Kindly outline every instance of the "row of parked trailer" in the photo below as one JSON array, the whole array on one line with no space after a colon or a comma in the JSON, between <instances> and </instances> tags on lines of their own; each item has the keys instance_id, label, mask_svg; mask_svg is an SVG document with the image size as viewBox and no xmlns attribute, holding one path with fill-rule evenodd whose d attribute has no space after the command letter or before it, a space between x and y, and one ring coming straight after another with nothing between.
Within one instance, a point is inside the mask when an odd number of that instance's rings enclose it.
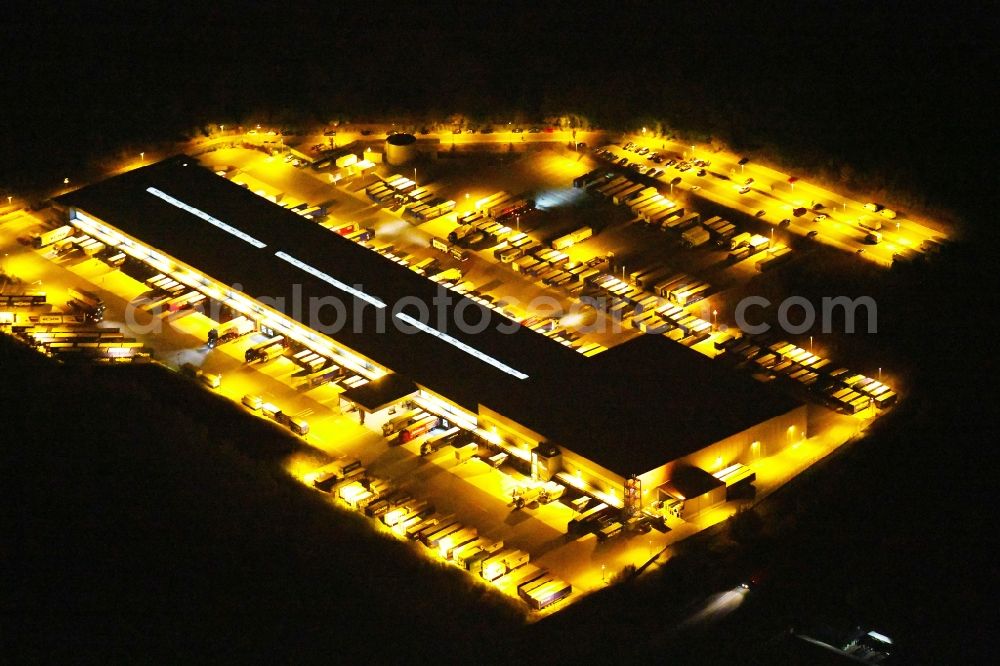
<instances>
[{"instance_id":1,"label":"row of parked trailer","mask_svg":"<svg viewBox=\"0 0 1000 666\"><path fill-rule=\"evenodd\" d=\"M2 312L0 318L0 325L9 326L10 333L39 352L62 361L79 361L113 363L146 362L152 358L152 351L141 342L126 336L118 328L100 327L87 314ZM18 295L5 294L0 296L0 304L9 307L36 307L45 303L43 294Z\"/></svg>"},{"instance_id":2,"label":"row of parked trailer","mask_svg":"<svg viewBox=\"0 0 1000 666\"><path fill-rule=\"evenodd\" d=\"M438 512L432 503L415 497L387 481L366 475L365 470L355 458L342 458L314 472L313 485L327 492L335 492L336 497L347 506L379 521L398 537L418 542L444 560L484 579L510 594L516 593L533 609L541 611L572 594L572 585L550 574L547 570L530 564L530 555L525 551L505 546L504 542L480 535L477 528L466 525L451 514Z\"/></svg>"},{"instance_id":3,"label":"row of parked trailer","mask_svg":"<svg viewBox=\"0 0 1000 666\"><path fill-rule=\"evenodd\" d=\"M53 254L58 257L66 255L72 251L78 250L88 257L96 258L106 263L112 268L119 268L126 258L126 254L114 246L107 246L102 242L84 233L79 233L72 225L61 225L61 226L33 234L31 239L34 249L42 249L51 246Z\"/></svg>"},{"instance_id":4,"label":"row of parked trailer","mask_svg":"<svg viewBox=\"0 0 1000 666\"><path fill-rule=\"evenodd\" d=\"M833 408L851 414L856 414L873 405L883 410L895 404L898 396L890 387L881 382L841 367L833 368L830 360L818 356L791 343L780 341L769 344L765 341L759 341L750 336L723 339L715 343L717 348L724 352L719 358L742 365L756 372L764 372L772 376L788 380L804 387L818 399Z\"/></svg>"},{"instance_id":5,"label":"row of parked trailer","mask_svg":"<svg viewBox=\"0 0 1000 666\"><path fill-rule=\"evenodd\" d=\"M686 312L686 307L703 299L711 292L711 285L682 273L671 274L670 269L662 264L643 271L632 273L628 281L603 273L591 282L593 288L607 294L611 299L608 313L642 332L649 333L661 333L674 340L690 346L706 338L711 332L711 323Z\"/></svg>"},{"instance_id":6,"label":"row of parked trailer","mask_svg":"<svg viewBox=\"0 0 1000 666\"><path fill-rule=\"evenodd\" d=\"M502 222L527 213L534 209L535 203L532 199L522 196L516 196L504 191L500 191L475 202L474 207L475 211L487 218Z\"/></svg>"},{"instance_id":7,"label":"row of parked trailer","mask_svg":"<svg viewBox=\"0 0 1000 666\"><path fill-rule=\"evenodd\" d=\"M426 187L418 187L415 181L399 174L395 174L366 188L366 195L381 206L389 207L393 211L404 207L406 215L420 222L431 220L454 211L457 203L453 200L446 200L439 197L435 197L432 191Z\"/></svg>"}]
</instances>

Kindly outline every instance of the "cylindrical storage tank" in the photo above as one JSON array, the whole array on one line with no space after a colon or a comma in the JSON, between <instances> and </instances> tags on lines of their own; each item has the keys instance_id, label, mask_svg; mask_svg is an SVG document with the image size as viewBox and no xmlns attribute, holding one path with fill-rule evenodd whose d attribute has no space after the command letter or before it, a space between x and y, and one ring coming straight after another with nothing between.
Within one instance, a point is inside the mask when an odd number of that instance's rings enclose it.
<instances>
[{"instance_id":1,"label":"cylindrical storage tank","mask_svg":"<svg viewBox=\"0 0 1000 666\"><path fill-rule=\"evenodd\" d=\"M387 163L394 166L403 165L413 160L417 156L416 137L411 134L400 133L387 137L385 144L385 155Z\"/></svg>"}]
</instances>

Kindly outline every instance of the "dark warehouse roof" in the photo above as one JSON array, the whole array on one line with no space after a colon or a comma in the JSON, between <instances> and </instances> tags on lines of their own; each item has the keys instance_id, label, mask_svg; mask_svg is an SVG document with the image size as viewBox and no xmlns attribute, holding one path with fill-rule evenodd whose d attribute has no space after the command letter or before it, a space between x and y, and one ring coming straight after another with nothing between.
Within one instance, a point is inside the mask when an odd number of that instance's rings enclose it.
<instances>
[{"instance_id":1,"label":"dark warehouse roof","mask_svg":"<svg viewBox=\"0 0 1000 666\"><path fill-rule=\"evenodd\" d=\"M58 203L79 209L158 250L256 298L267 297L337 297L346 305L345 325L328 337L474 412L480 403L623 476L642 473L802 404L769 385L758 383L662 336L645 335L589 359L527 328L512 327L508 318L444 288L406 268L199 166L194 158L180 155L59 196ZM480 333L463 333L452 323L444 329L451 341L427 332L405 332L384 319L405 296L412 303L403 310L414 314L414 303L423 304L432 315L439 312L435 296L450 296L446 320L453 323L459 311L467 322L489 321ZM387 305L382 310L276 255L279 251ZM248 236L257 246L150 192L150 188L197 209ZM459 348L463 345L486 354L514 372L505 371ZM306 309L286 312L308 327Z\"/></svg>"}]
</instances>

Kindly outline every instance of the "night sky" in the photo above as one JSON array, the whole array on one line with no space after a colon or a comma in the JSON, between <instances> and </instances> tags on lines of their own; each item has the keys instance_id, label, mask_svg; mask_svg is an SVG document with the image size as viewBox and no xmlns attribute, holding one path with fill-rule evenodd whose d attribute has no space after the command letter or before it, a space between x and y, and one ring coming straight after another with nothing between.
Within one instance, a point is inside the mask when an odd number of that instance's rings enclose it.
<instances>
[{"instance_id":1,"label":"night sky","mask_svg":"<svg viewBox=\"0 0 1000 666\"><path fill-rule=\"evenodd\" d=\"M986 47L987 9L960 14L899 9L866 3L831 6L809 3L688 6L671 3L555 3L491 6L462 5L448 11L380 4L319 3L314 7L275 6L254 11L171 5L171 9L64 9L7 16L3 24L2 87L4 91L0 187L30 182L39 168L68 169L83 155L176 136L202 123L271 120L282 122L399 116L425 117L463 112L485 121L522 111L528 118L575 110L603 127L623 127L662 117L679 129L724 137L738 147L778 146L792 159L813 165L842 160L914 189L933 184L943 171L952 174L948 194L966 195L973 188L962 167L989 142L988 111L980 100L997 72Z\"/></svg>"}]
</instances>

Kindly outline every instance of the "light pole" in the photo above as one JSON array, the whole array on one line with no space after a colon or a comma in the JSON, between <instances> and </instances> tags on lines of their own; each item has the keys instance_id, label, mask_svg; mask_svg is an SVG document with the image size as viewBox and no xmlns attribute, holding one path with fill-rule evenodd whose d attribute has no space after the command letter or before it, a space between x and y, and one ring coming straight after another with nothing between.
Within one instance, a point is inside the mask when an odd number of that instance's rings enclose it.
<instances>
[{"instance_id":1,"label":"light pole","mask_svg":"<svg viewBox=\"0 0 1000 666\"><path fill-rule=\"evenodd\" d=\"M12 196L7 196L8 202L9 207L12 203Z\"/></svg>"},{"instance_id":2,"label":"light pole","mask_svg":"<svg viewBox=\"0 0 1000 666\"><path fill-rule=\"evenodd\" d=\"M144 152L140 152L140 162L142 163L144 160Z\"/></svg>"},{"instance_id":3,"label":"light pole","mask_svg":"<svg viewBox=\"0 0 1000 666\"><path fill-rule=\"evenodd\" d=\"M520 223L519 225L520 219L520 215L516 215L516 228L517 232L520 232Z\"/></svg>"},{"instance_id":4,"label":"light pole","mask_svg":"<svg viewBox=\"0 0 1000 666\"><path fill-rule=\"evenodd\" d=\"M602 582L606 582L606 565L604 564L603 563L601 567L602 571Z\"/></svg>"},{"instance_id":5,"label":"light pole","mask_svg":"<svg viewBox=\"0 0 1000 666\"><path fill-rule=\"evenodd\" d=\"M717 310L713 308L712 313L712 329L713 331L717 330Z\"/></svg>"},{"instance_id":6,"label":"light pole","mask_svg":"<svg viewBox=\"0 0 1000 666\"><path fill-rule=\"evenodd\" d=\"M811 334L809 337L810 353L813 353L813 337Z\"/></svg>"}]
</instances>

